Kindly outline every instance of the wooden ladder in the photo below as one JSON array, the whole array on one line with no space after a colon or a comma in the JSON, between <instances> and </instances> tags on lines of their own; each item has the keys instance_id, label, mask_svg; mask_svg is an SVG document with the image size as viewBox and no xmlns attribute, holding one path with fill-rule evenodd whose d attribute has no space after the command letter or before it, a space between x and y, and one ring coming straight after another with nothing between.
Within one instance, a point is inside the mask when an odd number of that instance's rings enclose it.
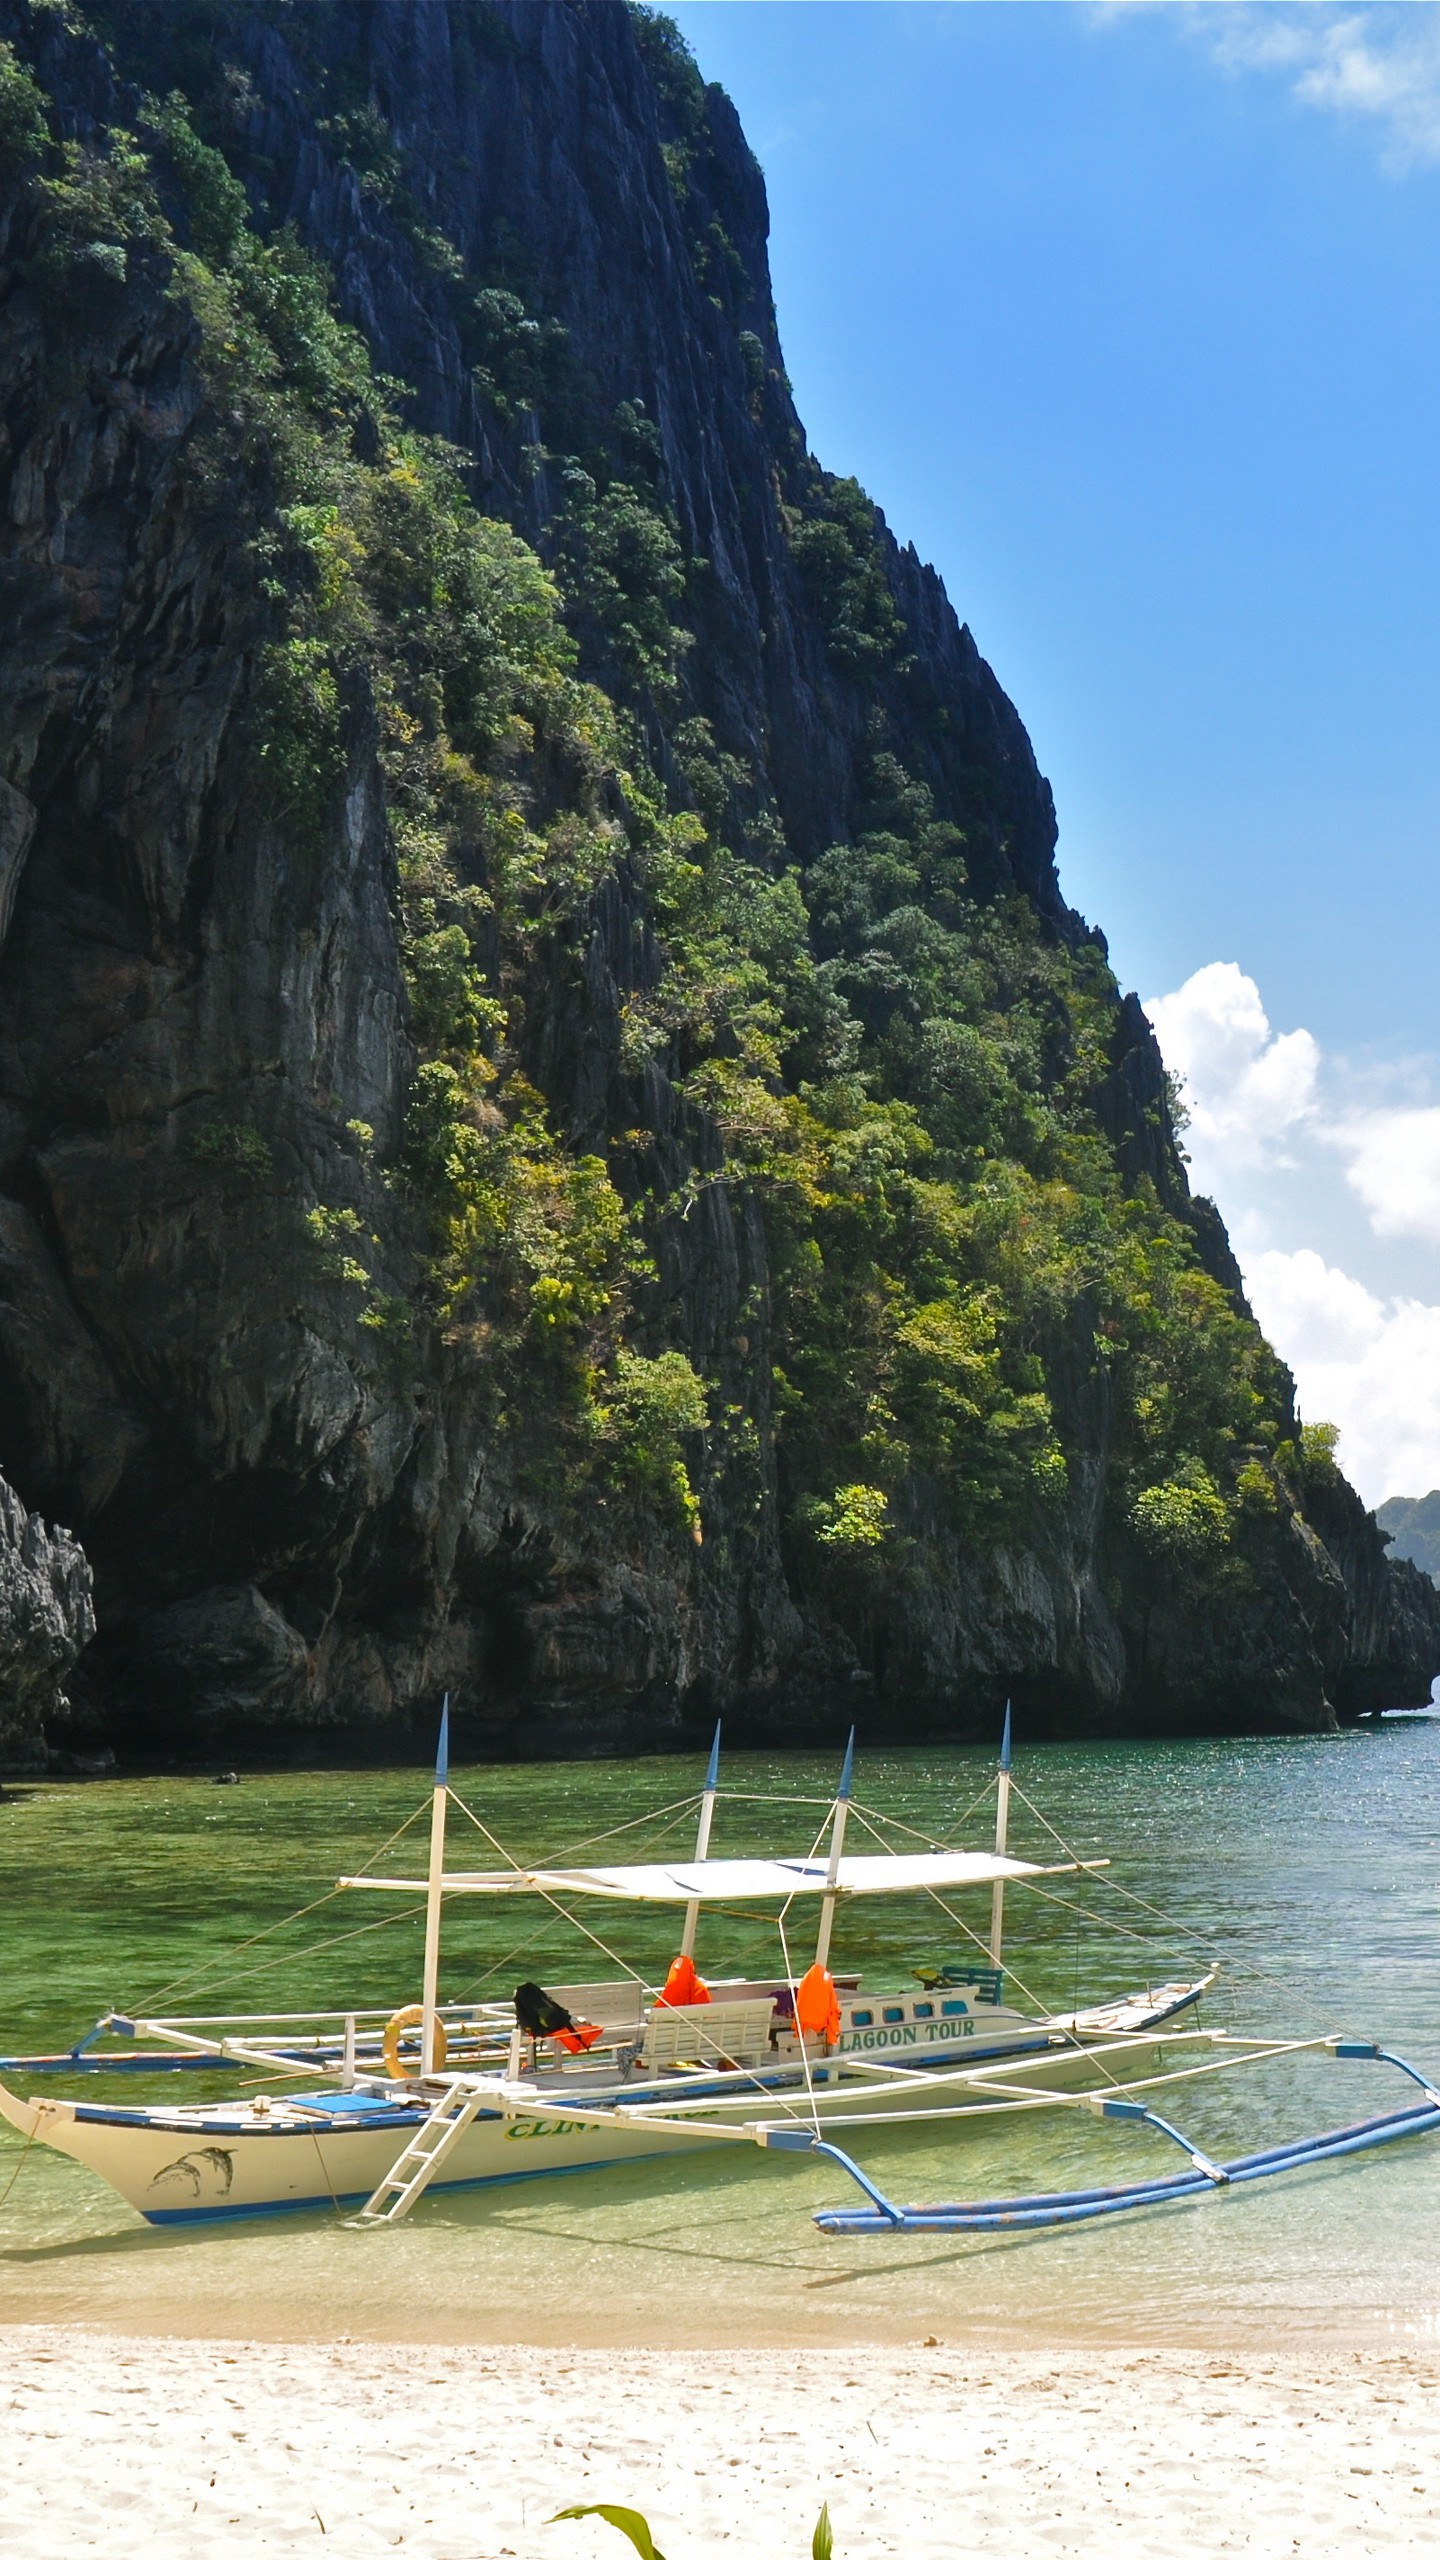
<instances>
[{"instance_id":1,"label":"wooden ladder","mask_svg":"<svg viewBox=\"0 0 1440 2560\"><path fill-rule=\"evenodd\" d=\"M403 2219L423 2192L449 2151L493 2094L493 2084L460 2080L451 2083L442 2098L431 2108L392 2167L357 2215L351 2218L351 2227L370 2227Z\"/></svg>"}]
</instances>

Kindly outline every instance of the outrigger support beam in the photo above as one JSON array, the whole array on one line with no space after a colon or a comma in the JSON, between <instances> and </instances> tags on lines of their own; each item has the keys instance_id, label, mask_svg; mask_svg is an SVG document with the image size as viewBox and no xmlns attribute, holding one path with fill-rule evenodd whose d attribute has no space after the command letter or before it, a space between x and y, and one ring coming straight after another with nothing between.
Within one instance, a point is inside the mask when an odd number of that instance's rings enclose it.
<instances>
[{"instance_id":1,"label":"outrigger support beam","mask_svg":"<svg viewBox=\"0 0 1440 2560\"><path fill-rule=\"evenodd\" d=\"M1094 2112L1102 2116L1146 2123L1174 2142L1185 2151L1196 2169L1218 2186L1229 2184L1228 2172L1210 2160L1191 2143L1188 2138L1167 2120L1138 2102L1118 2098L1092 2097L1090 2103Z\"/></svg>"},{"instance_id":2,"label":"outrigger support beam","mask_svg":"<svg viewBox=\"0 0 1440 2560\"><path fill-rule=\"evenodd\" d=\"M763 2129L763 2148L815 2153L836 2161L860 2187L892 2228L903 2224L906 2209L893 2205L843 2149L804 2127L784 2127L771 2125Z\"/></svg>"},{"instance_id":3,"label":"outrigger support beam","mask_svg":"<svg viewBox=\"0 0 1440 2560\"><path fill-rule=\"evenodd\" d=\"M818 2227L830 2234L859 2235L887 2232L991 2231L1055 2227L1152 2205L1187 2201L1219 2185L1233 2186L1321 2164L1408 2137L1440 2131L1440 2092L1419 2070L1376 2044L1333 2038L1326 2044L1338 2057L1392 2062L1424 2092L1423 2101L1355 2124L1295 2139L1220 2166L1199 2153L1176 2128L1137 2103L1116 2099L1091 2098L1096 2114L1146 2122L1185 2148L1192 2164L1189 2170L1124 2186L1086 2189L930 2207L895 2206L875 2191L847 2157L831 2145L808 2140L803 2147L824 2150L837 2159L874 2196L875 2211L825 2209L813 2215Z\"/></svg>"},{"instance_id":4,"label":"outrigger support beam","mask_svg":"<svg viewBox=\"0 0 1440 2560\"><path fill-rule=\"evenodd\" d=\"M1327 2040L1329 2048L1338 2059L1373 2059L1386 2062L1397 2068L1419 2086L1436 2106L1440 2108L1440 2092L1426 2076L1399 2056L1373 2043L1337 2037Z\"/></svg>"}]
</instances>

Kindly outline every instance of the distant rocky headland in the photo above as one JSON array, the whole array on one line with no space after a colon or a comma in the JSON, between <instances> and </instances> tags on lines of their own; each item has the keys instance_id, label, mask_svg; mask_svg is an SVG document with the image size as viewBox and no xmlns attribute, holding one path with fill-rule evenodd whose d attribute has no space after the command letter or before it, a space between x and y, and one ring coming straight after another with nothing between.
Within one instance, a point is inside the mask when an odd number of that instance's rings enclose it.
<instances>
[{"instance_id":1,"label":"distant rocky headland","mask_svg":"<svg viewBox=\"0 0 1440 2560\"><path fill-rule=\"evenodd\" d=\"M1440 1582L1440 1490L1434 1490L1421 1497L1393 1496L1378 1507L1374 1515L1382 1531L1387 1533L1394 1557L1411 1562L1434 1581Z\"/></svg>"},{"instance_id":2,"label":"distant rocky headland","mask_svg":"<svg viewBox=\"0 0 1440 2560\"><path fill-rule=\"evenodd\" d=\"M570 1753L689 1744L722 1709L737 1740L990 1735L1008 1695L1027 1734L1301 1729L1425 1698L1440 1663L1440 1591L1392 1554L1251 1318L1217 1213L1189 1192L1153 1034L1056 881L1054 808L1022 725L939 583L857 487L811 457L786 378L767 276L765 187L732 108L661 16L604 0L0 0L0 653L0 1470L0 1755L289 1756L403 1750L448 1685L463 1745L483 1752Z\"/></svg>"}]
</instances>

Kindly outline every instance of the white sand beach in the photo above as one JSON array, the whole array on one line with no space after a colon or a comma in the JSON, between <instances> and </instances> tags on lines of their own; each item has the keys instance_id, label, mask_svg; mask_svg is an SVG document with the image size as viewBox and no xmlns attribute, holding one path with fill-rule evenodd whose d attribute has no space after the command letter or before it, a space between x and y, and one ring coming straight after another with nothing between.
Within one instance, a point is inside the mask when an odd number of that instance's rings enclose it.
<instances>
[{"instance_id":1,"label":"white sand beach","mask_svg":"<svg viewBox=\"0 0 1440 2560\"><path fill-rule=\"evenodd\" d=\"M821 2498L830 2503L837 2560L933 2560L977 2552L1005 2560L1123 2550L1134 2560L1240 2553L1267 2560L1440 2548L1440 2360L1416 2352L1280 2355L1073 2349L999 2353L919 2343L909 2348L687 2352L223 2344L17 2326L1 2331L6 2560L104 2551L116 2560L242 2560L252 2554L404 2552L415 2560L621 2560L630 2547L603 2523L549 2523L560 2506L603 2499L642 2508L667 2559L806 2560Z\"/></svg>"}]
</instances>

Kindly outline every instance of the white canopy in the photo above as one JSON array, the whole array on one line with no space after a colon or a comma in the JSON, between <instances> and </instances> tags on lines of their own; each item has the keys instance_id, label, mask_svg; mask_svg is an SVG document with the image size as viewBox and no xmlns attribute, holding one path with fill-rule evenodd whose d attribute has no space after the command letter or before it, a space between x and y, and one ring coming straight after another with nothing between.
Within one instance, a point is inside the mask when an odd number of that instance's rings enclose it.
<instances>
[{"instance_id":1,"label":"white canopy","mask_svg":"<svg viewBox=\"0 0 1440 2560\"><path fill-rule=\"evenodd\" d=\"M829 1862L823 1857L788 1859L713 1859L687 1863L446 1873L442 1885L446 1895L581 1894L622 1901L669 1904L776 1899L819 1894L826 1889ZM836 1887L841 1896L946 1891L1077 1871L1074 1862L1043 1867L991 1852L950 1851L905 1855L841 1856ZM365 1876L341 1877L341 1886L425 1894L426 1880Z\"/></svg>"}]
</instances>

